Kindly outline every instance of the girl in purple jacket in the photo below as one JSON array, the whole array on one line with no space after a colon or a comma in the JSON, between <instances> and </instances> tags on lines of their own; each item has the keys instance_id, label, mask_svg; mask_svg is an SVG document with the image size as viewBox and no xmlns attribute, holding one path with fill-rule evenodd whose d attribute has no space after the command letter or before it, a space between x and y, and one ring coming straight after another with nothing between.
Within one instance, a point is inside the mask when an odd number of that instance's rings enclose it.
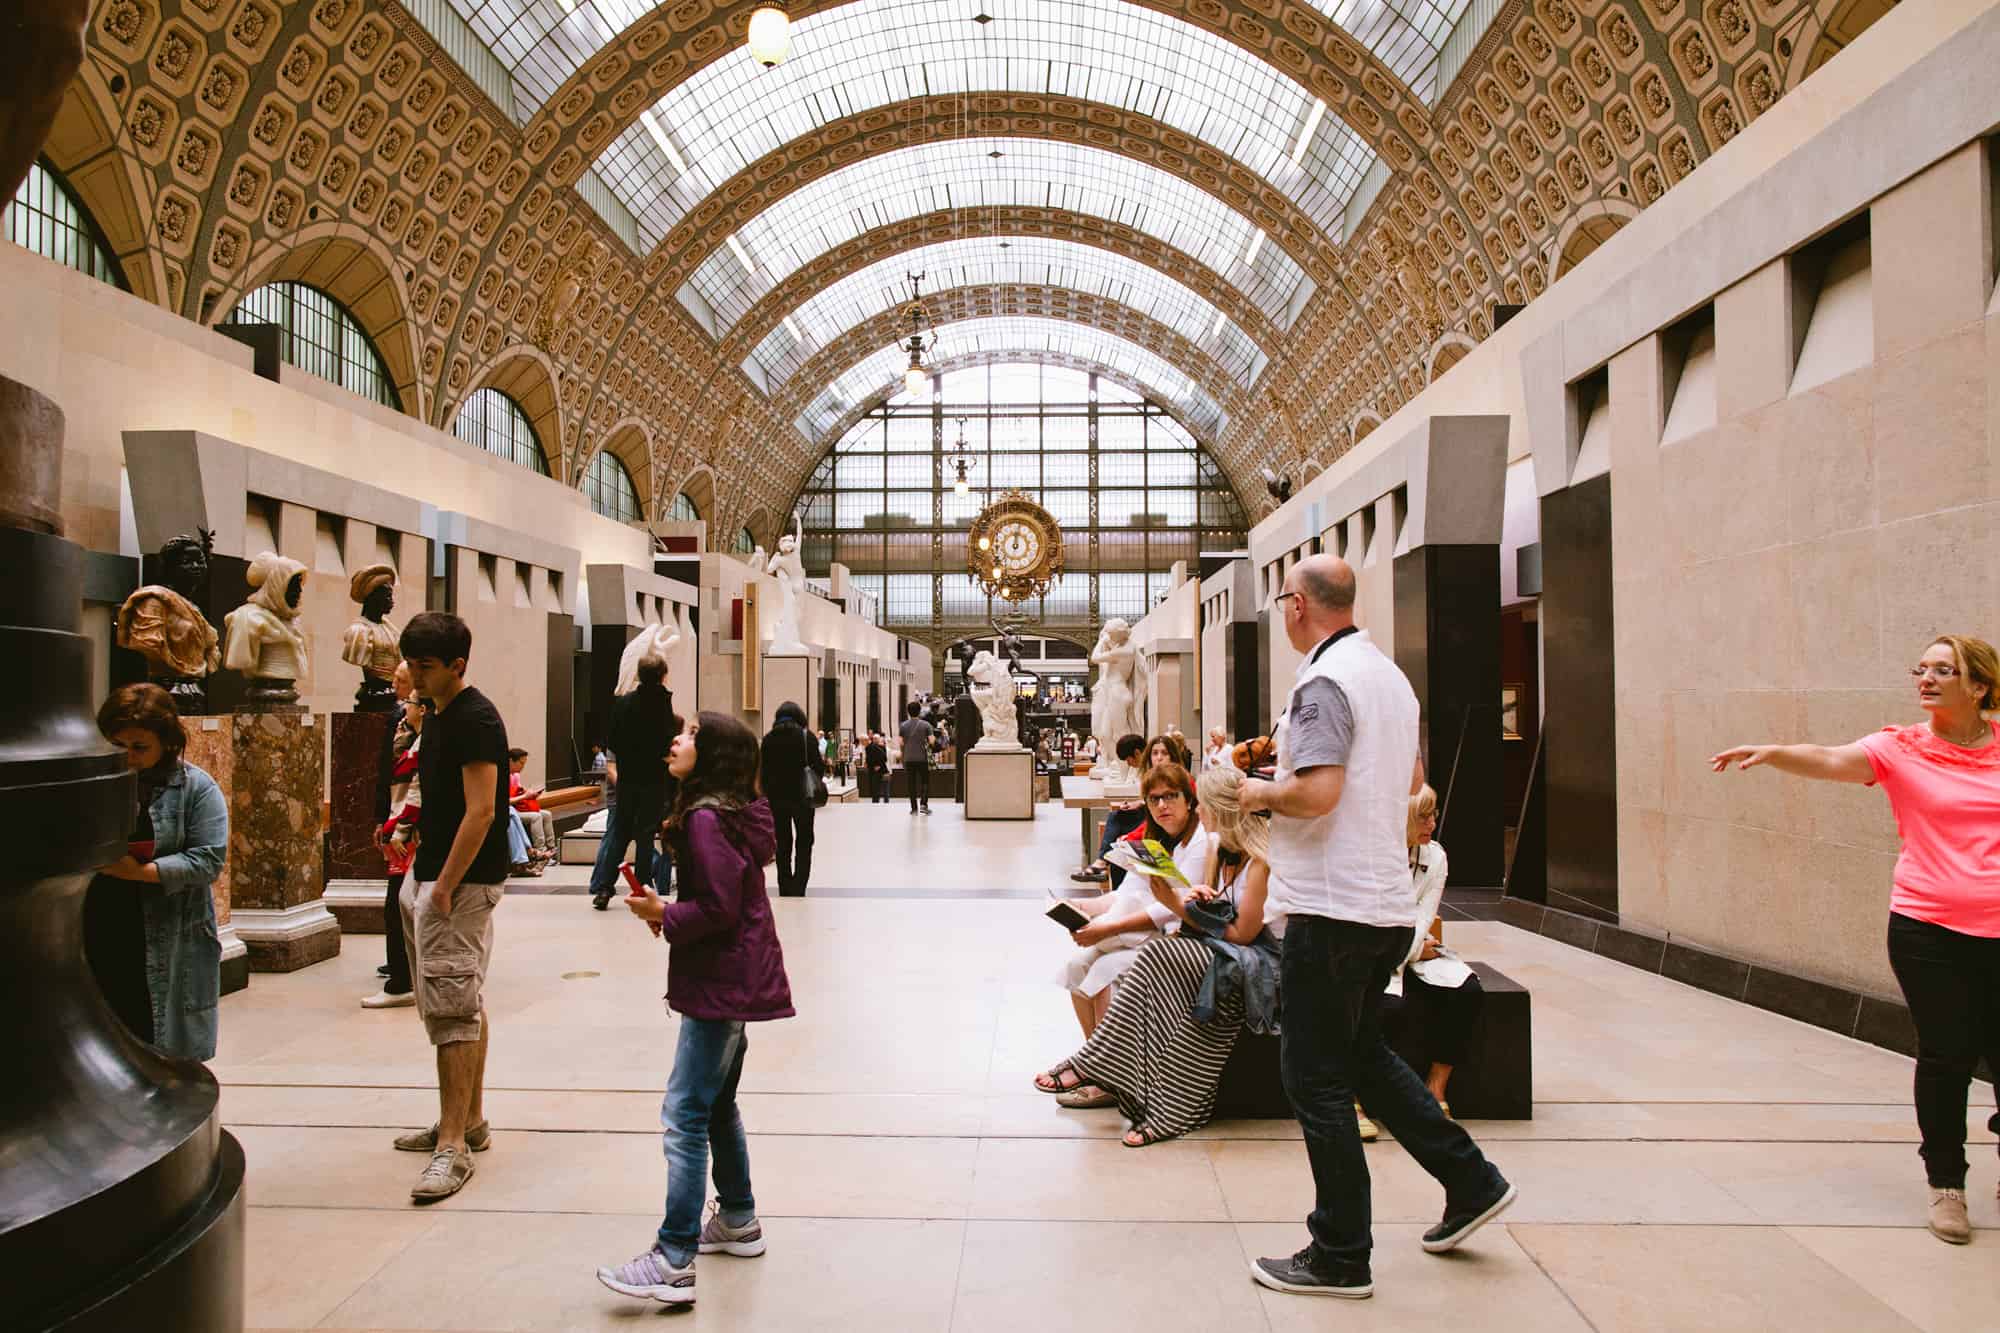
<instances>
[{"instance_id":1,"label":"girl in purple jacket","mask_svg":"<svg viewBox=\"0 0 2000 1333\"><path fill-rule=\"evenodd\" d=\"M626 1265L598 1269L599 1281L620 1294L684 1306L695 1301L695 1255L703 1252L755 1258L766 1250L752 1195L745 1131L736 1100L747 1046L746 1023L791 1017L794 1011L762 868L774 858L774 828L770 806L757 794L758 740L744 725L728 715L704 711L673 741L667 767L681 785L663 829L681 873L677 900L668 904L648 889L626 905L669 944L667 1004L680 1018L677 1049L661 1110L668 1183L664 1218L653 1246ZM702 1216L711 1150L717 1198L709 1217Z\"/></svg>"}]
</instances>

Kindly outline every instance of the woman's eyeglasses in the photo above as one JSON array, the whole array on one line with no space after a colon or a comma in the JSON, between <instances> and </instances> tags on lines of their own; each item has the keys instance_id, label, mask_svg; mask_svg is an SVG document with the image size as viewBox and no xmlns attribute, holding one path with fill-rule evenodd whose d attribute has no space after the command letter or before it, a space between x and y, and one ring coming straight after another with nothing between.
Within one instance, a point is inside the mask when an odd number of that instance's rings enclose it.
<instances>
[{"instance_id":1,"label":"woman's eyeglasses","mask_svg":"<svg viewBox=\"0 0 2000 1333\"><path fill-rule=\"evenodd\" d=\"M1941 680L1950 680L1958 674L1957 668L1951 665L1919 664L1908 669L1911 678L1920 680L1928 676Z\"/></svg>"},{"instance_id":2,"label":"woman's eyeglasses","mask_svg":"<svg viewBox=\"0 0 2000 1333\"><path fill-rule=\"evenodd\" d=\"M1149 794L1144 798L1149 806L1163 806L1186 802L1185 794L1179 791L1169 790Z\"/></svg>"}]
</instances>

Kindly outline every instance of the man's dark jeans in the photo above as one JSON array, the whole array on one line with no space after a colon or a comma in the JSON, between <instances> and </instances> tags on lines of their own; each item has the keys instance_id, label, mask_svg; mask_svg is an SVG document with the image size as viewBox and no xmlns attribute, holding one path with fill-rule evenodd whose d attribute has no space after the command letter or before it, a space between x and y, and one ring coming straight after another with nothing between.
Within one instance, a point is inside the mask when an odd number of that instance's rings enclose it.
<instances>
[{"instance_id":1,"label":"man's dark jeans","mask_svg":"<svg viewBox=\"0 0 2000 1333\"><path fill-rule=\"evenodd\" d=\"M816 806L806 803L797 805L785 804L772 806L780 896L802 896L806 893L810 877L815 833Z\"/></svg>"},{"instance_id":2,"label":"man's dark jeans","mask_svg":"<svg viewBox=\"0 0 2000 1333\"><path fill-rule=\"evenodd\" d=\"M1505 1188L1503 1178L1459 1125L1445 1117L1421 1080L1387 1044L1380 1025L1384 987L1412 943L1412 927L1379 927L1294 914L1286 922L1281 967L1282 1020L1281 1069L1285 1089L1303 1131L1315 1184L1316 1204L1308 1219L1315 1270L1330 1276L1366 1272L1372 1248L1370 1178L1353 1108L1357 1099L1446 1190L1446 1212L1491 1201Z\"/></svg>"},{"instance_id":3,"label":"man's dark jeans","mask_svg":"<svg viewBox=\"0 0 2000 1333\"><path fill-rule=\"evenodd\" d=\"M404 943L400 905L400 893L403 877L401 873L388 876L384 904L384 931L388 970L382 988L385 993L397 995L410 993L412 989L408 957Z\"/></svg>"},{"instance_id":4,"label":"man's dark jeans","mask_svg":"<svg viewBox=\"0 0 2000 1333\"><path fill-rule=\"evenodd\" d=\"M915 812L919 807L919 802L928 807L930 791L930 766L926 763L911 763L904 766L909 792L911 810Z\"/></svg>"},{"instance_id":5,"label":"man's dark jeans","mask_svg":"<svg viewBox=\"0 0 2000 1333\"><path fill-rule=\"evenodd\" d=\"M1101 860L1117 841L1121 840L1146 822L1146 811L1142 808L1130 810L1109 809L1103 822L1097 857ZM1115 888L1120 886L1126 873L1121 867L1109 866L1109 884Z\"/></svg>"},{"instance_id":6,"label":"man's dark jeans","mask_svg":"<svg viewBox=\"0 0 2000 1333\"><path fill-rule=\"evenodd\" d=\"M1981 1054L1993 1069L2000 1072L2000 939L1973 936L1892 912L1887 931L1888 960L1904 994L1917 1037L1914 1098L1928 1182L1934 1188L1965 1188L1968 1168L1965 1146L1969 1084ZM1988 1120L1989 1129L2000 1130L2000 1113Z\"/></svg>"},{"instance_id":7,"label":"man's dark jeans","mask_svg":"<svg viewBox=\"0 0 2000 1333\"><path fill-rule=\"evenodd\" d=\"M633 862L636 879L665 896L671 882L672 860L664 842L660 846L656 878L654 846L663 816L665 788L621 784L615 791L590 882L593 895L612 895L618 888L618 869L627 843L636 843Z\"/></svg>"}]
</instances>

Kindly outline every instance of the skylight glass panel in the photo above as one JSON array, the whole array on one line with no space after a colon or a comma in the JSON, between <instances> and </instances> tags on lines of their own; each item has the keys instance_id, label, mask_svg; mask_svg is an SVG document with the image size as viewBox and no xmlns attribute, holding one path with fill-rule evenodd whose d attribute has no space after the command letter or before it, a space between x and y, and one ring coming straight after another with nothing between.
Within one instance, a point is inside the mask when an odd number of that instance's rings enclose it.
<instances>
[{"instance_id":1,"label":"skylight glass panel","mask_svg":"<svg viewBox=\"0 0 2000 1333\"><path fill-rule=\"evenodd\" d=\"M1289 327L1294 295L1310 296L1312 283L1278 244L1261 245L1254 259L1245 259L1256 228L1248 219L1197 187L1158 168L1100 149L1041 139L972 139L903 148L830 173L779 200L747 223L732 237L756 267L748 271L729 245L718 246L689 279L682 304L713 310L717 334L732 327L765 292L821 254L878 226L942 210L1015 205L1065 209L1127 225L1183 251L1230 282L1282 328Z\"/></svg>"},{"instance_id":2,"label":"skylight glass panel","mask_svg":"<svg viewBox=\"0 0 2000 1333\"><path fill-rule=\"evenodd\" d=\"M585 63L624 30L652 11L654 5L636 0L448 0L509 71L513 79L517 119L524 123Z\"/></svg>"},{"instance_id":3,"label":"skylight glass panel","mask_svg":"<svg viewBox=\"0 0 2000 1333\"><path fill-rule=\"evenodd\" d=\"M1267 180L1336 236L1342 209L1374 155L1335 115L1322 112L1302 155L1293 151L1318 99L1272 65L1222 38L1170 15L1120 0L989 0L981 7L992 21L973 23L973 7L930 0L861 0L801 19L793 25L792 55L771 71L732 55L713 62L668 92L648 115L675 146L673 154L653 152L658 136L642 125L630 127L608 148L600 167L652 235L665 235L708 194L766 154L837 119L911 98L1001 91L1057 95L1111 105L1152 117L1217 149Z\"/></svg>"},{"instance_id":4,"label":"skylight glass panel","mask_svg":"<svg viewBox=\"0 0 2000 1333\"><path fill-rule=\"evenodd\" d=\"M944 364L956 358L981 355L1032 362L1040 357L1072 358L1102 366L1145 388L1148 395L1181 411L1196 428L1213 438L1223 421L1221 407L1207 390L1152 351L1106 331L1052 318L1009 316L969 320L942 326L936 346L926 358L930 365ZM894 343L854 365L821 391L802 415L799 422L815 440L824 437L847 410L895 385L898 393L907 354Z\"/></svg>"},{"instance_id":5,"label":"skylight glass panel","mask_svg":"<svg viewBox=\"0 0 2000 1333\"><path fill-rule=\"evenodd\" d=\"M965 287L992 285L1036 285L1084 292L1124 304L1164 324L1201 347L1248 387L1262 363L1258 348L1208 300L1175 279L1130 257L1071 241L1019 236L962 239L918 247L849 275L811 297L764 337L747 362L771 385L784 384L821 347L869 319L908 304L910 272L925 273L924 290L933 294Z\"/></svg>"},{"instance_id":6,"label":"skylight glass panel","mask_svg":"<svg viewBox=\"0 0 2000 1333\"><path fill-rule=\"evenodd\" d=\"M1469 0L1307 0L1369 49L1426 104L1434 104L1441 89L1436 87L1436 61L1455 24L1468 6Z\"/></svg>"}]
</instances>

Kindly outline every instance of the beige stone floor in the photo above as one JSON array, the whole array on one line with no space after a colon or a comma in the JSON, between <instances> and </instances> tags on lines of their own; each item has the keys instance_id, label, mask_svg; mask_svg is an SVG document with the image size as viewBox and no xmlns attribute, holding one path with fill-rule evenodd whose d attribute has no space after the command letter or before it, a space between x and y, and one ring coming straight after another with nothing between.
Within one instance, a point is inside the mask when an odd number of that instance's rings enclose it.
<instances>
[{"instance_id":1,"label":"beige stone floor","mask_svg":"<svg viewBox=\"0 0 2000 1333\"><path fill-rule=\"evenodd\" d=\"M1067 1002L1049 981L1063 942L1030 901L991 896L1067 883L1077 837L1074 813L1044 806L1034 824L968 824L945 805L925 822L900 807L836 806L821 814L818 881L830 894L776 905L800 1017L753 1029L742 1098L770 1254L758 1260L703 1259L699 1305L681 1317L606 1293L591 1272L648 1244L664 1187L656 1114L672 1046L662 948L622 912L596 914L580 896L509 896L488 991L494 1025L488 1101L496 1143L461 1196L422 1211L407 1202L419 1159L389 1149L391 1132L433 1118L430 1056L413 1011L362 1012L379 939L352 936L340 958L290 976L262 976L223 1003L223 1117L249 1153L249 1324L256 1328L566 1330L629 1328L658 1316L744 1329L1287 1329L1458 1326L1491 1330L1976 1329L1993 1327L2000 1301L1994 1142L1974 1113L1973 1246L1948 1248L1924 1232L1907 1060L1496 924L1453 925L1453 941L1534 989L1537 1118L1469 1126L1523 1191L1510 1215L1454 1257L1427 1257L1416 1242L1442 1202L1432 1182L1390 1141L1374 1145L1377 1297L1359 1304L1280 1296L1249 1283L1248 1259L1302 1245L1311 1178L1290 1122L1219 1122L1191 1139L1135 1152L1118 1145L1115 1114L1063 1112L1027 1082L1077 1041Z\"/></svg>"}]
</instances>

